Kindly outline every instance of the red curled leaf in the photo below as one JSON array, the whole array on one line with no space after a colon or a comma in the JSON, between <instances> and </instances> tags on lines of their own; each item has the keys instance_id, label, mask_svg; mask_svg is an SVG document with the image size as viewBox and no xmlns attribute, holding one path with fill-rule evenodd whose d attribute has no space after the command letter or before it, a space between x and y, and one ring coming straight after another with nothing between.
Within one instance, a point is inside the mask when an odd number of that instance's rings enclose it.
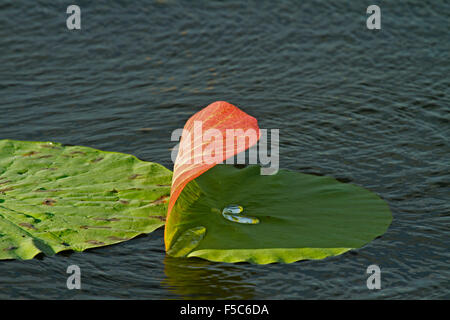
<instances>
[{"instance_id":1,"label":"red curled leaf","mask_svg":"<svg viewBox=\"0 0 450 320\"><path fill-rule=\"evenodd\" d=\"M169 221L169 217L173 207L183 189L188 183L219 163L247 149L256 144L260 137L260 131L256 119L247 114L235 106L224 101L218 101L209 105L191 117L185 124L180 141L178 154L175 163L172 181L171 194L168 208L167 221ZM167 250L167 225L166 223L165 236Z\"/></svg>"}]
</instances>

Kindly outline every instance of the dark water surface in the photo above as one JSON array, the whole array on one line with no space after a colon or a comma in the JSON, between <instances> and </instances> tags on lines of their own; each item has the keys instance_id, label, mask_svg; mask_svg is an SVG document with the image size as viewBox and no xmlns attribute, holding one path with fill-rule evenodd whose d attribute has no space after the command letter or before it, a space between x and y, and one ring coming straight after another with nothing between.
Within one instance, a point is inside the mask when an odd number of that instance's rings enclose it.
<instances>
[{"instance_id":1,"label":"dark water surface","mask_svg":"<svg viewBox=\"0 0 450 320\"><path fill-rule=\"evenodd\" d=\"M371 189L387 200L393 212L393 222L386 234L358 250L319 261L306 261L285 265L224 264L192 259L172 259L164 255L163 229L114 246L23 261L0 261L0 298L133 298L137 299L182 298L297 299L322 298L358 299L365 298L450 298L449 244L450 224L450 140L450 1L377 1L382 13L382 30L374 31L366 29L366 8L373 2L361 1L76 1L81 8L82 31L69 31L66 27L68 1L1 1L0 7L0 139L53 141L133 154L144 160L158 162L172 169L170 150L176 143L170 140L171 131L181 127L190 115L216 100L227 100L259 119L260 128L280 128L280 167L307 173L325 174ZM66 268L72 264L80 265L82 275L82 290L68 290ZM366 268L373 263L381 267L382 290L368 290Z\"/></svg>"}]
</instances>

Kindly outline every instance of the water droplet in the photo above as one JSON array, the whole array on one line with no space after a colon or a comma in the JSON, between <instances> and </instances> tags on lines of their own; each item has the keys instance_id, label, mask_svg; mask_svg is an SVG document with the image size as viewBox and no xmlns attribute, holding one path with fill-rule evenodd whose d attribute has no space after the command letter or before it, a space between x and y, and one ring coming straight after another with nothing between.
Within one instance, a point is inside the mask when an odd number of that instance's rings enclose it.
<instances>
[{"instance_id":1,"label":"water droplet","mask_svg":"<svg viewBox=\"0 0 450 320\"><path fill-rule=\"evenodd\" d=\"M239 214L243 211L243 207L238 205L229 205L223 209L223 212L229 214Z\"/></svg>"},{"instance_id":2,"label":"water droplet","mask_svg":"<svg viewBox=\"0 0 450 320\"><path fill-rule=\"evenodd\" d=\"M243 207L238 205L229 205L222 210L222 214L224 218L230 221L243 224L257 224L259 223L259 219L254 217L246 216L242 215Z\"/></svg>"}]
</instances>

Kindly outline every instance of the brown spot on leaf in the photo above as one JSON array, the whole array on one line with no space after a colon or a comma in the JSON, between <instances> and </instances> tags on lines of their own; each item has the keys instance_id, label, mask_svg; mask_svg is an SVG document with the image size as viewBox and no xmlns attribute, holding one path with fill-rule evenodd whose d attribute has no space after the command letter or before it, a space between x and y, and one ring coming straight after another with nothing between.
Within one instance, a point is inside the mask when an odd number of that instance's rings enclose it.
<instances>
[{"instance_id":1,"label":"brown spot on leaf","mask_svg":"<svg viewBox=\"0 0 450 320\"><path fill-rule=\"evenodd\" d=\"M51 199L48 199L44 200L42 204L44 205L53 206L56 202L56 200Z\"/></svg>"},{"instance_id":2,"label":"brown spot on leaf","mask_svg":"<svg viewBox=\"0 0 450 320\"><path fill-rule=\"evenodd\" d=\"M131 180L135 179L140 176L142 176L142 174L135 174L129 177L130 181Z\"/></svg>"},{"instance_id":3,"label":"brown spot on leaf","mask_svg":"<svg viewBox=\"0 0 450 320\"><path fill-rule=\"evenodd\" d=\"M30 229L37 230L32 224L28 223L20 223L19 225L23 227L29 228Z\"/></svg>"},{"instance_id":4,"label":"brown spot on leaf","mask_svg":"<svg viewBox=\"0 0 450 320\"><path fill-rule=\"evenodd\" d=\"M7 180L5 181L0 181L0 185L7 184L5 183L13 182L11 180Z\"/></svg>"},{"instance_id":5,"label":"brown spot on leaf","mask_svg":"<svg viewBox=\"0 0 450 320\"><path fill-rule=\"evenodd\" d=\"M80 226L81 229L111 229L111 227L107 226L91 226L83 225L85 226Z\"/></svg>"},{"instance_id":6,"label":"brown spot on leaf","mask_svg":"<svg viewBox=\"0 0 450 320\"><path fill-rule=\"evenodd\" d=\"M50 189L46 190L48 189L44 189L40 188L42 189L38 189L33 192L57 192L61 190L55 189Z\"/></svg>"},{"instance_id":7,"label":"brown spot on leaf","mask_svg":"<svg viewBox=\"0 0 450 320\"><path fill-rule=\"evenodd\" d=\"M7 187L9 188L0 189L0 194L5 194L5 192L10 191L14 189L13 187Z\"/></svg>"},{"instance_id":8,"label":"brown spot on leaf","mask_svg":"<svg viewBox=\"0 0 450 320\"><path fill-rule=\"evenodd\" d=\"M155 186L162 187L171 187L171 185L158 184Z\"/></svg>"},{"instance_id":9,"label":"brown spot on leaf","mask_svg":"<svg viewBox=\"0 0 450 320\"><path fill-rule=\"evenodd\" d=\"M86 153L81 151L74 151L69 154L74 155L79 154L82 155L86 155Z\"/></svg>"},{"instance_id":10,"label":"brown spot on leaf","mask_svg":"<svg viewBox=\"0 0 450 320\"><path fill-rule=\"evenodd\" d=\"M123 200L118 201L123 204L129 204L129 201Z\"/></svg>"},{"instance_id":11,"label":"brown spot on leaf","mask_svg":"<svg viewBox=\"0 0 450 320\"><path fill-rule=\"evenodd\" d=\"M21 156L24 156L26 157L34 155L39 153L40 152L32 151L27 153L26 153Z\"/></svg>"},{"instance_id":12,"label":"brown spot on leaf","mask_svg":"<svg viewBox=\"0 0 450 320\"><path fill-rule=\"evenodd\" d=\"M166 221L166 217L164 216L150 216L150 218L154 218L158 219L162 221Z\"/></svg>"},{"instance_id":13,"label":"brown spot on leaf","mask_svg":"<svg viewBox=\"0 0 450 320\"><path fill-rule=\"evenodd\" d=\"M168 198L170 197L168 196L162 196L156 200L151 203L153 204L157 204L166 203Z\"/></svg>"},{"instance_id":14,"label":"brown spot on leaf","mask_svg":"<svg viewBox=\"0 0 450 320\"><path fill-rule=\"evenodd\" d=\"M93 160L91 160L91 163L95 163L99 162L105 158L101 157L98 157L100 158L97 158Z\"/></svg>"},{"instance_id":15,"label":"brown spot on leaf","mask_svg":"<svg viewBox=\"0 0 450 320\"><path fill-rule=\"evenodd\" d=\"M19 248L16 246L10 246L12 247L4 248L3 251L9 251L14 250Z\"/></svg>"},{"instance_id":16,"label":"brown spot on leaf","mask_svg":"<svg viewBox=\"0 0 450 320\"><path fill-rule=\"evenodd\" d=\"M37 159L43 159L53 157L52 155L44 155L37 157Z\"/></svg>"},{"instance_id":17,"label":"brown spot on leaf","mask_svg":"<svg viewBox=\"0 0 450 320\"><path fill-rule=\"evenodd\" d=\"M149 132L153 130L153 128L140 128L139 131L144 132Z\"/></svg>"},{"instance_id":18,"label":"brown spot on leaf","mask_svg":"<svg viewBox=\"0 0 450 320\"><path fill-rule=\"evenodd\" d=\"M90 244L97 245L102 245L106 243L100 241L94 240L87 240L86 242Z\"/></svg>"}]
</instances>

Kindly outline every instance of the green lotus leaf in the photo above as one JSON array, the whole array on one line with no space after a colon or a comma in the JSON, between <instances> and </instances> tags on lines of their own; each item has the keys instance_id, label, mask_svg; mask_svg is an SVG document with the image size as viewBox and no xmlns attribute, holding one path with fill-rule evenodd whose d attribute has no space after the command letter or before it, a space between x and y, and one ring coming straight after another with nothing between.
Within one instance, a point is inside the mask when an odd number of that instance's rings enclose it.
<instances>
[{"instance_id":1,"label":"green lotus leaf","mask_svg":"<svg viewBox=\"0 0 450 320\"><path fill-rule=\"evenodd\" d=\"M0 259L30 259L40 252L51 255L64 250L82 251L86 249L122 242L143 233L151 232L165 223L172 172L159 164L142 161L131 155L102 151L82 146L64 146L60 144L48 142L28 142L8 140L0 140Z\"/></svg>"},{"instance_id":2,"label":"green lotus leaf","mask_svg":"<svg viewBox=\"0 0 450 320\"><path fill-rule=\"evenodd\" d=\"M385 233L391 222L392 217L388 204L374 193L353 184L343 183L329 177L304 174L281 169L276 175L261 175L259 166L251 166L241 169L225 165L217 165L189 183L178 198L170 217L171 223L166 226L167 238L170 239L168 255L176 247L176 256L197 257L212 261L231 262L248 262L260 264L279 262L288 263L305 259L320 259L341 254L352 249L360 248L375 238ZM259 224L242 224L225 219L222 210L231 204L238 205L244 208L242 215L259 219ZM183 243L188 250L180 250L179 245ZM193 230L201 230L201 239ZM187 240L192 237L192 244Z\"/></svg>"}]
</instances>

